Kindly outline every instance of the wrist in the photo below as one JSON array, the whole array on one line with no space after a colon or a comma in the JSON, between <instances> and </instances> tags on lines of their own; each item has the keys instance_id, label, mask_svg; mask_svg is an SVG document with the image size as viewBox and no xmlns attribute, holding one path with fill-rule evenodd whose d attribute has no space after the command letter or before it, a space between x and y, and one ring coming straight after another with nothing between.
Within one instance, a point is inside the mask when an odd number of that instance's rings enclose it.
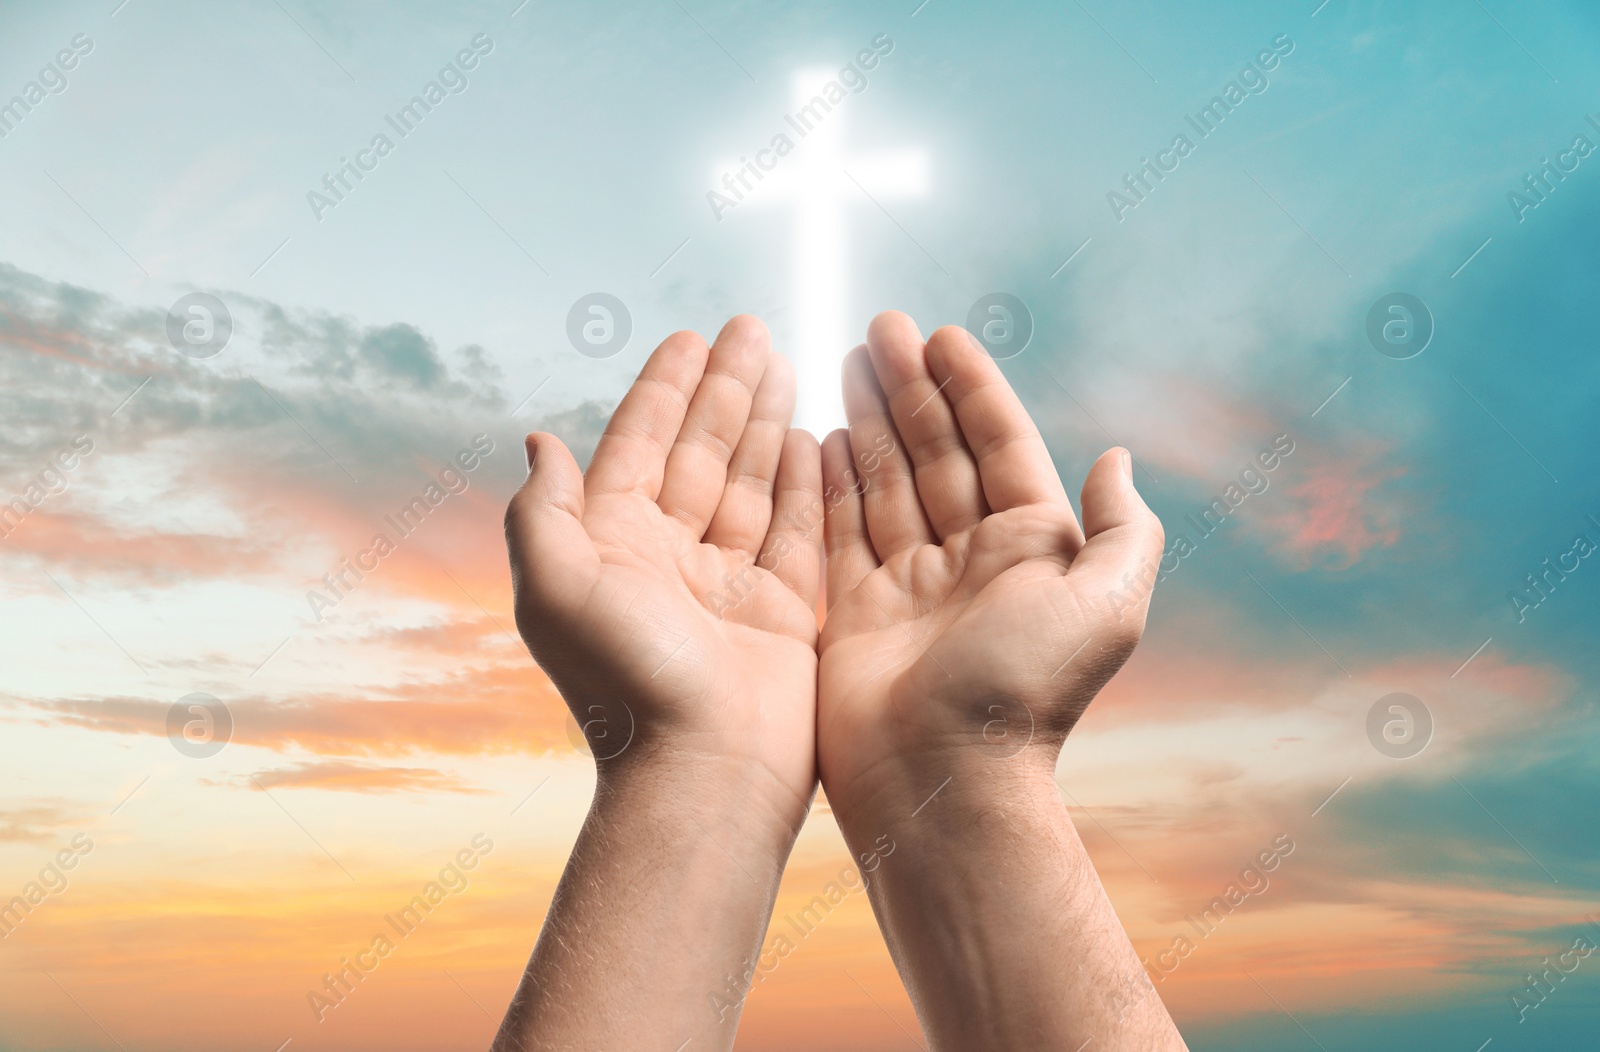
<instances>
[{"instance_id":1,"label":"wrist","mask_svg":"<svg viewBox=\"0 0 1600 1052\"><path fill-rule=\"evenodd\" d=\"M1120 1000L1106 994L1146 980L1064 806L1047 757L1037 753L1031 759L1007 765L967 755L946 764L938 778L927 765L905 763L897 774L881 774L843 809L830 799L864 877L876 916L932 1048L1083 1048L1091 1045L1124 1048L1183 1048L1157 997Z\"/></svg>"},{"instance_id":2,"label":"wrist","mask_svg":"<svg viewBox=\"0 0 1600 1052\"><path fill-rule=\"evenodd\" d=\"M1052 823L1066 817L1053 773L1058 749L1036 743L1012 755L974 747L916 752L889 758L862 772L838 790L825 781L830 805L856 857L885 836L896 843L939 842L941 851L954 851L990 840L997 820L1006 825Z\"/></svg>"},{"instance_id":3,"label":"wrist","mask_svg":"<svg viewBox=\"0 0 1600 1052\"><path fill-rule=\"evenodd\" d=\"M652 809L678 809L719 822L726 817L760 816L775 826L797 833L807 814L815 791L814 735L810 720L763 718L763 705L744 704L742 697L723 699L712 705L685 706L666 704L659 698L633 698L620 691L584 689L566 695L586 752L596 761L596 805L649 796ZM764 745L774 740L787 741L797 735L804 737L795 755ZM793 699L783 696L772 699L772 711L781 714L793 708Z\"/></svg>"},{"instance_id":4,"label":"wrist","mask_svg":"<svg viewBox=\"0 0 1600 1052\"><path fill-rule=\"evenodd\" d=\"M593 813L609 817L632 812L663 822L662 831L678 831L697 841L709 836L733 851L748 847L758 852L780 851L785 858L809 812L811 796L800 797L764 764L754 759L700 751L686 746L643 746L598 762Z\"/></svg>"},{"instance_id":5,"label":"wrist","mask_svg":"<svg viewBox=\"0 0 1600 1052\"><path fill-rule=\"evenodd\" d=\"M968 729L931 735L907 736L882 751L873 762L853 769L839 769L824 750L820 765L823 786L842 827L863 823L898 823L921 813L954 788L963 807L983 807L989 804L1030 800L1058 801L1054 773L1061 746L1060 741L1032 734L1030 725L1008 725L997 715L984 722L981 712Z\"/></svg>"}]
</instances>

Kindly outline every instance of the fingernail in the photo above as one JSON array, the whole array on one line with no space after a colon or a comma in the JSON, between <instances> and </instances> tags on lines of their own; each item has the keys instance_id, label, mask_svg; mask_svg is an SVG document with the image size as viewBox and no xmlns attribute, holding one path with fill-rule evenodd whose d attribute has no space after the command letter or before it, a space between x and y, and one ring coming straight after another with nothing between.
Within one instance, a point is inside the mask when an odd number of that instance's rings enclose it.
<instances>
[{"instance_id":1,"label":"fingernail","mask_svg":"<svg viewBox=\"0 0 1600 1052\"><path fill-rule=\"evenodd\" d=\"M1131 482L1133 478L1131 453L1125 448L1121 450L1121 459L1123 470L1127 479Z\"/></svg>"},{"instance_id":2,"label":"fingernail","mask_svg":"<svg viewBox=\"0 0 1600 1052\"><path fill-rule=\"evenodd\" d=\"M525 452L529 474L531 474L534 465L536 449L536 444L530 435L525 440Z\"/></svg>"}]
</instances>

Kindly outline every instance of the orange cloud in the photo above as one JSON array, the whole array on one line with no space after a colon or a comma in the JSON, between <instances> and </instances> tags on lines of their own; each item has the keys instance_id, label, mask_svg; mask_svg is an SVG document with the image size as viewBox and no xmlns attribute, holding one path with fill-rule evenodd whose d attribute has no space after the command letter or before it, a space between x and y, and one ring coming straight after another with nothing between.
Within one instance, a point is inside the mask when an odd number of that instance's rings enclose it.
<instances>
[{"instance_id":1,"label":"orange cloud","mask_svg":"<svg viewBox=\"0 0 1600 1052\"><path fill-rule=\"evenodd\" d=\"M474 794L484 792L452 775L430 768L396 767L337 761L303 762L288 767L258 771L241 781L241 785L253 784L260 787L310 788L365 793L404 791L430 791Z\"/></svg>"},{"instance_id":2,"label":"orange cloud","mask_svg":"<svg viewBox=\"0 0 1600 1052\"><path fill-rule=\"evenodd\" d=\"M0 809L0 842L18 842L37 843L49 840L53 837L54 831L74 821L74 817L58 806L43 804L32 804Z\"/></svg>"},{"instance_id":3,"label":"orange cloud","mask_svg":"<svg viewBox=\"0 0 1600 1052\"><path fill-rule=\"evenodd\" d=\"M43 506L32 512L4 542L10 551L26 552L69 572L102 579L111 576L146 584L170 583L174 578L238 578L241 574L263 571L275 561L271 549L246 539L216 535L134 530L129 525L70 510L58 511Z\"/></svg>"},{"instance_id":4,"label":"orange cloud","mask_svg":"<svg viewBox=\"0 0 1600 1052\"><path fill-rule=\"evenodd\" d=\"M441 679L372 690L367 696L353 697L328 694L305 694L285 700L250 697L227 701L234 725L232 743L282 751L297 749L324 755L394 756L419 751L458 755L522 753L535 754L568 747L565 729L567 710L548 680L530 661L516 667L467 668ZM109 733L165 736L169 701L130 697L102 699L64 699L21 703L55 722Z\"/></svg>"}]
</instances>

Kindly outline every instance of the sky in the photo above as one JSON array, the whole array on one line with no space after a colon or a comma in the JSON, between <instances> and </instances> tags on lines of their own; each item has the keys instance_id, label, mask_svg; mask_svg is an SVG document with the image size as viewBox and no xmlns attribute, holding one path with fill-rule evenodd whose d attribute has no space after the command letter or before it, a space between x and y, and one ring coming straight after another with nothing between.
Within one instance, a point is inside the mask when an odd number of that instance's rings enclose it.
<instances>
[{"instance_id":1,"label":"sky","mask_svg":"<svg viewBox=\"0 0 1600 1052\"><path fill-rule=\"evenodd\" d=\"M561 701L514 635L499 517L524 473L520 436L551 429L584 458L652 346L677 328L712 334L732 313L757 313L804 376L824 376L879 309L1029 336L994 351L1044 433L1070 493L1105 447L1126 444L1169 540L1144 644L1074 730L1057 769L1060 789L1149 974L1194 1050L1570 1048L1600 1026L1600 956L1539 980L1580 938L1600 943L1600 733L1595 730L1600 584L1594 293L1600 270L1600 21L1585 3L1378 3L761 4L658 0L613 5L101 2L0 7L0 503L0 714L0 900L49 887L0 937L0 1049L465 1049L486 1047L532 945L594 783ZM924 1043L863 895L852 896L751 993L739 1049L913 1049ZM319 1020L306 995L465 851L458 886L343 1003ZM793 126L796 79L860 64L823 128L729 206L736 168ZM784 875L777 924L850 863L822 797ZM432 485L443 498L414 529L385 525ZM323 579L353 560L374 568L335 594ZM816 392L802 410L821 427L840 413ZM402 111L438 83L421 120ZM1193 920L1231 897L1222 923ZM375 532L405 533L376 558Z\"/></svg>"}]
</instances>

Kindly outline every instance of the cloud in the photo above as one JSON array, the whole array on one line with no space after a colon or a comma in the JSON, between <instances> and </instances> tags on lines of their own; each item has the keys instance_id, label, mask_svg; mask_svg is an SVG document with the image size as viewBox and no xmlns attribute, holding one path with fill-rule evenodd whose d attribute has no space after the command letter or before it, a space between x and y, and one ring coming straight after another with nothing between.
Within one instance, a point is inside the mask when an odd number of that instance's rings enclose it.
<instances>
[{"instance_id":1,"label":"cloud","mask_svg":"<svg viewBox=\"0 0 1600 1052\"><path fill-rule=\"evenodd\" d=\"M189 360L168 347L162 313L0 265L0 348L24 353L0 355L0 477L16 480L17 491L78 433L90 436L96 449L0 551L71 574L156 585L247 577L301 588L332 568L321 562L369 543L383 516L414 497L481 433L489 433L497 451L467 476L468 492L453 498L444 520L467 508L472 522L498 534L502 503L525 472L498 368L476 344L445 354L426 333L407 323L366 325L323 311L297 311L237 293L220 292L234 318L234 340L217 359ZM593 405L567 411L589 445L606 413ZM425 534L460 541L463 524L430 521ZM456 550L487 565L495 546L472 542ZM405 544L425 549L430 541L421 536ZM571 431L560 413L552 425Z\"/></svg>"},{"instance_id":2,"label":"cloud","mask_svg":"<svg viewBox=\"0 0 1600 1052\"><path fill-rule=\"evenodd\" d=\"M0 808L0 842L29 843L39 843L51 840L57 830L79 820L64 808L53 804L33 803Z\"/></svg>"},{"instance_id":3,"label":"cloud","mask_svg":"<svg viewBox=\"0 0 1600 1052\"><path fill-rule=\"evenodd\" d=\"M225 699L235 726L230 746L254 746L280 752L298 749L324 756L396 756L419 752L455 755L536 754L567 748L565 706L543 675L530 661L463 670L348 695L300 691L274 701L262 696ZM113 734L165 736L170 701L125 696L117 697L12 701L15 712L34 713L39 721Z\"/></svg>"},{"instance_id":4,"label":"cloud","mask_svg":"<svg viewBox=\"0 0 1600 1052\"><path fill-rule=\"evenodd\" d=\"M359 353L362 361L380 372L392 377L405 380L418 389L427 389L435 386L444 375L445 370L432 341L414 327L406 324L395 324L386 327L368 330L363 336L359 345Z\"/></svg>"},{"instance_id":5,"label":"cloud","mask_svg":"<svg viewBox=\"0 0 1600 1052\"><path fill-rule=\"evenodd\" d=\"M1405 467L1378 465L1373 456L1359 456L1347 447L1338 458L1320 459L1297 465L1301 469L1299 479L1288 484L1287 495L1291 501L1271 507L1266 528L1283 538L1281 545L1301 568L1318 564L1335 571L1352 566L1370 549L1393 547L1401 541L1397 495L1384 492L1385 484L1405 476Z\"/></svg>"},{"instance_id":6,"label":"cloud","mask_svg":"<svg viewBox=\"0 0 1600 1052\"><path fill-rule=\"evenodd\" d=\"M237 780L235 784L268 788L308 788L361 793L380 793L405 791L477 794L485 791L452 775L432 768L383 766L347 761L304 762L281 768L261 770Z\"/></svg>"},{"instance_id":7,"label":"cloud","mask_svg":"<svg viewBox=\"0 0 1600 1052\"><path fill-rule=\"evenodd\" d=\"M30 513L4 540L7 552L26 553L53 567L70 567L74 573L100 580L115 579L121 583L159 584L185 578L210 579L266 572L277 566L278 551L256 538L189 532L169 532L159 529L133 530L110 519L73 509L57 511L48 503Z\"/></svg>"},{"instance_id":8,"label":"cloud","mask_svg":"<svg viewBox=\"0 0 1600 1052\"><path fill-rule=\"evenodd\" d=\"M572 408L549 414L540 421L539 429L557 435L568 447L581 466L587 466L610 418L615 406L587 400Z\"/></svg>"}]
</instances>

